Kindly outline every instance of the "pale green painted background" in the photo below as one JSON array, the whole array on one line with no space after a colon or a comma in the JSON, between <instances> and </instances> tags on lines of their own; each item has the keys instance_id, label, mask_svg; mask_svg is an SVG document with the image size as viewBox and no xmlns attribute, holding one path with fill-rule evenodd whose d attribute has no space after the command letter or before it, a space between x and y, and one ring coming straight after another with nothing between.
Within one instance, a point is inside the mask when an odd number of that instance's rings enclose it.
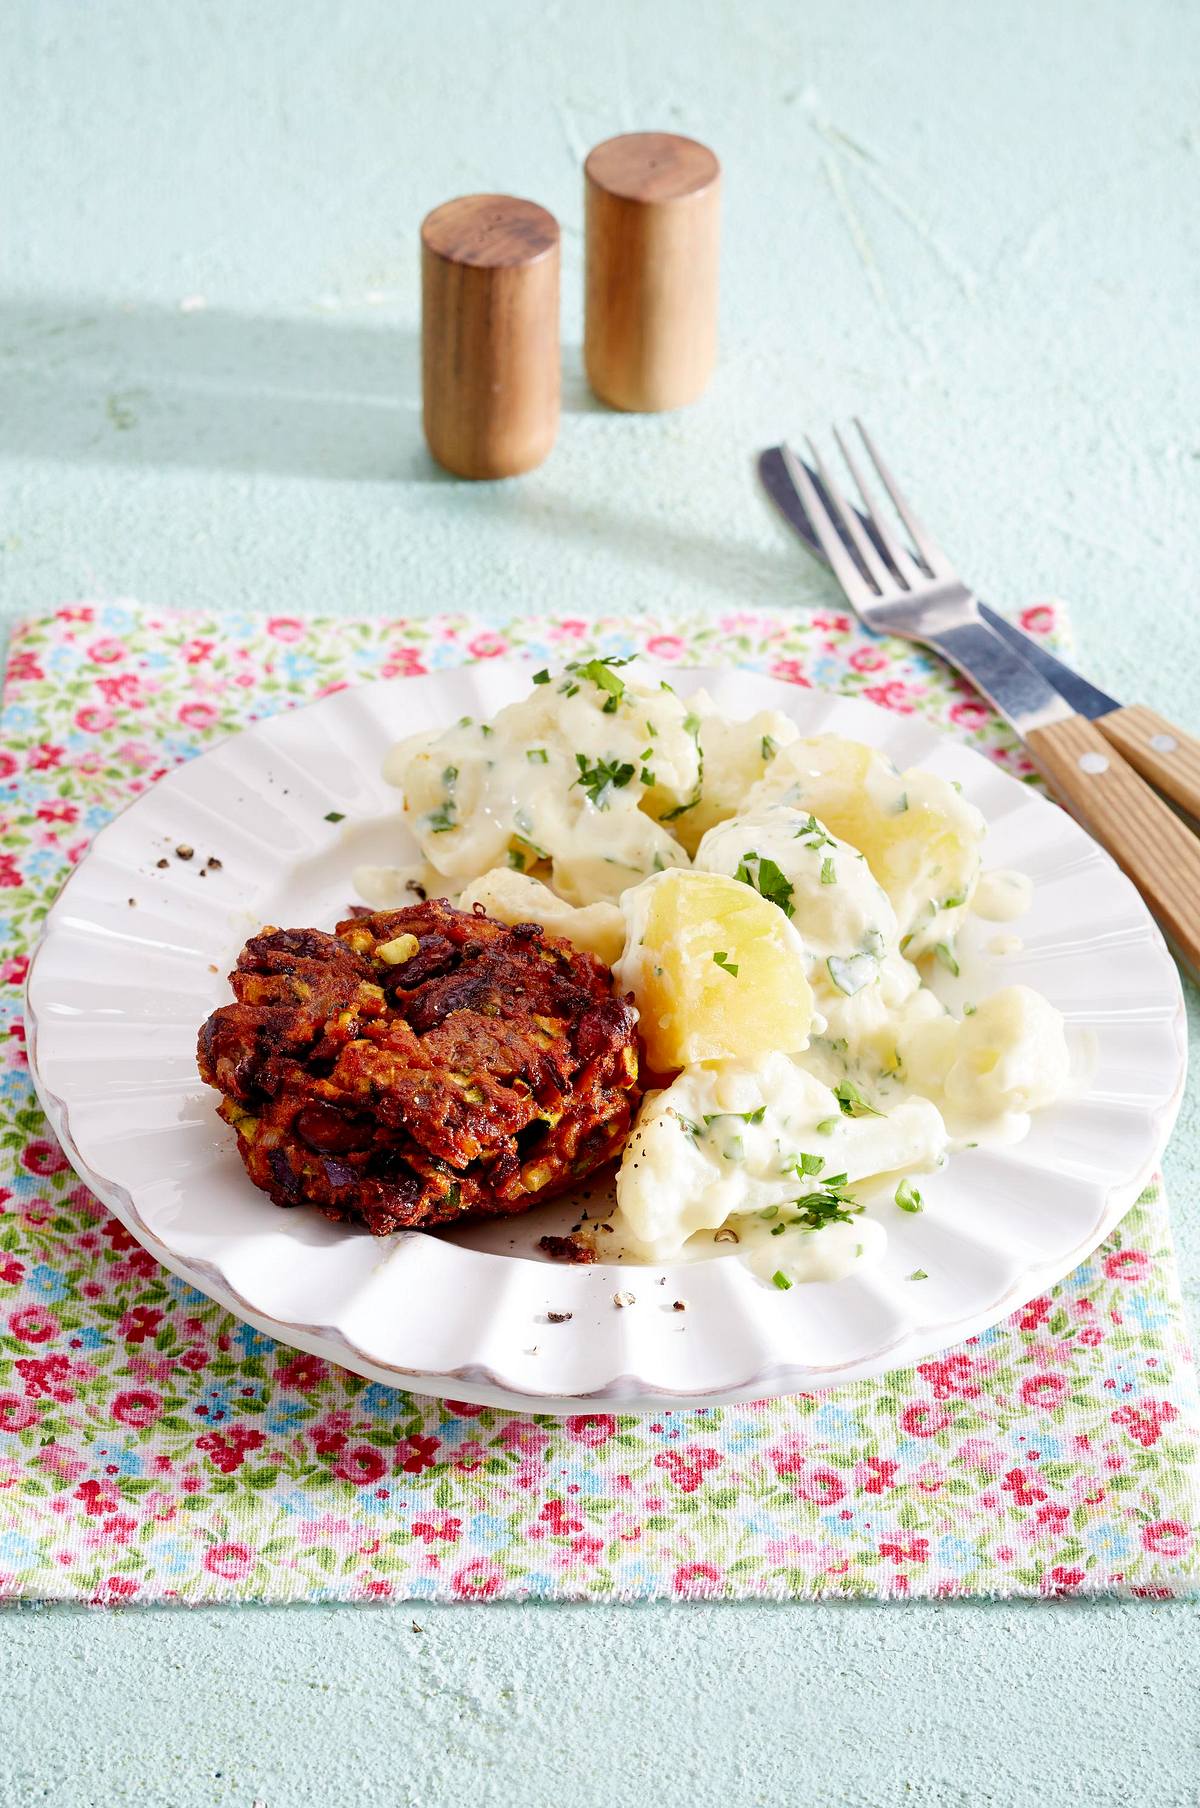
<instances>
[{"instance_id":1,"label":"pale green painted background","mask_svg":"<svg viewBox=\"0 0 1200 1808\"><path fill-rule=\"evenodd\" d=\"M0 579L5 617L85 594L276 609L605 608L829 599L757 498L749 462L756 446L857 409L878 427L929 516L989 599L1006 607L1053 592L1073 598L1081 662L1114 691L1194 719L1200 460L1200 10L1193 0L746 0L502 0L10 0L0 11L0 162L5 190L0 327ZM419 1635L403 1609L8 1614L1 1624L0 1804L481 1805L1194 1803L1198 1799L1195 1610L1130 1605L419 1609ZM563 222L566 404L558 448L541 472L515 485L468 489L434 473L420 447L416 353L418 220L433 203L475 188L511 189L546 202ZM579 381L581 154L601 136L642 125L689 130L717 147L727 174L722 368L706 403L680 416L636 421L597 410ZM1200 1300L1200 1145L1193 1088L1166 1164L1191 1300Z\"/></svg>"}]
</instances>

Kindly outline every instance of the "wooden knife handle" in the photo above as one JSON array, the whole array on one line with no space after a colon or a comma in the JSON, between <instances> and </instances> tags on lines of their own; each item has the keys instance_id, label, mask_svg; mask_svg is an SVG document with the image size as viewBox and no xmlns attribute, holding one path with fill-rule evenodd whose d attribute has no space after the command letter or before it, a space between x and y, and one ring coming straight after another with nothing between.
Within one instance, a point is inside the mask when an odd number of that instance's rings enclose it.
<instances>
[{"instance_id":1,"label":"wooden knife handle","mask_svg":"<svg viewBox=\"0 0 1200 1808\"><path fill-rule=\"evenodd\" d=\"M1097 725L1078 715L1030 731L1026 742L1031 755L1057 796L1108 851L1139 890L1153 913L1193 971L1200 970L1200 840L1117 752L1115 745L1100 734Z\"/></svg>"},{"instance_id":2,"label":"wooden knife handle","mask_svg":"<svg viewBox=\"0 0 1200 1808\"><path fill-rule=\"evenodd\" d=\"M1102 733L1141 774L1193 816L1200 820L1200 741L1180 730L1148 707L1129 705L1097 719L1096 725Z\"/></svg>"}]
</instances>

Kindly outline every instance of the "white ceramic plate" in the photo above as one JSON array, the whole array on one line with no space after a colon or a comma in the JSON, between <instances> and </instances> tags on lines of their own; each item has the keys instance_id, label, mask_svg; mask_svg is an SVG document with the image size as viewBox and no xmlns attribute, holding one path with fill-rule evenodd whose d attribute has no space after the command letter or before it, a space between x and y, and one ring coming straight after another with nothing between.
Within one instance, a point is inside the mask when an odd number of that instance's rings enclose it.
<instances>
[{"instance_id":1,"label":"white ceramic plate","mask_svg":"<svg viewBox=\"0 0 1200 1808\"><path fill-rule=\"evenodd\" d=\"M1042 990L1093 1048L1088 1091L1036 1117L1029 1140L1010 1150L970 1150L925 1182L925 1212L890 1224L886 1260L859 1277L776 1292L754 1278L733 1252L673 1268L567 1267L537 1259L537 1238L570 1223L574 1209L561 1204L448 1235L405 1233L383 1241L305 1210L280 1211L252 1186L194 1064L197 1026L229 993L226 976L247 936L265 923L331 927L353 901L350 872L358 862L405 862L415 854L379 765L398 735L493 711L527 691L529 665L508 660L344 691L246 730L166 777L103 830L53 906L28 981L30 1056L40 1099L73 1165L98 1196L163 1263L263 1331L387 1383L494 1404L523 1406L703 1404L823 1387L911 1362L985 1328L1068 1273L1113 1227L1151 1175L1174 1121L1185 1065L1182 993L1174 965L1139 896L1103 851L1059 809L979 756L907 717L741 672L671 671L683 696L703 683L732 715L776 706L807 732L836 731L958 780L989 822L986 864L1017 867L1035 880L1035 905L1019 925L1024 951L999 961L975 950L975 992L1022 980ZM632 1290L637 1304L617 1310L615 1289ZM196 848L190 864L172 857L178 843ZM198 877L210 852L223 864Z\"/></svg>"}]
</instances>

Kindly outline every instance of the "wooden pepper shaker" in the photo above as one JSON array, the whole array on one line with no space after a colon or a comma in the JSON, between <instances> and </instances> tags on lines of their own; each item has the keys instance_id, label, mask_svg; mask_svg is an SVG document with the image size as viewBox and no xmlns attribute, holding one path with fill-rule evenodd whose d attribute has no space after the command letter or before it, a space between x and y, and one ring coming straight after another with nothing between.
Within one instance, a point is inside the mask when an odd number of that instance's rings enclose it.
<instances>
[{"instance_id":1,"label":"wooden pepper shaker","mask_svg":"<svg viewBox=\"0 0 1200 1808\"><path fill-rule=\"evenodd\" d=\"M665 133L634 133L611 138L593 149L585 162L586 252L585 364L590 385L599 399L629 412L676 409L696 399L707 385L716 356L720 183L720 165L713 152L693 139Z\"/></svg>"},{"instance_id":2,"label":"wooden pepper shaker","mask_svg":"<svg viewBox=\"0 0 1200 1808\"><path fill-rule=\"evenodd\" d=\"M451 473L470 479L502 478L524 472L541 463L553 445L558 425L560 384L559 315L559 229L553 215L535 203L503 195L473 195L450 200L429 213L422 224L422 351L424 432L433 457Z\"/></svg>"}]
</instances>

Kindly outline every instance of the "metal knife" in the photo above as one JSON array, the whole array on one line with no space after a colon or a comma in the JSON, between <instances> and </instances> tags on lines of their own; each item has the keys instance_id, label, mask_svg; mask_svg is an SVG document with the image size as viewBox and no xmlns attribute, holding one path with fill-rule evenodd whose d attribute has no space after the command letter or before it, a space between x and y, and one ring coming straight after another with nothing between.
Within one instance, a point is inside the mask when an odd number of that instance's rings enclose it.
<instances>
[{"instance_id":1,"label":"metal knife","mask_svg":"<svg viewBox=\"0 0 1200 1808\"><path fill-rule=\"evenodd\" d=\"M1193 816L1200 818L1200 742L1144 706L1124 706L1095 686L1002 615L980 601L979 612L989 627L1064 698L1074 712L1094 722L1103 734L1143 776ZM758 457L758 476L775 507L820 562L826 563L779 446L764 450ZM870 522L860 513L858 519L882 554L883 549ZM825 499L825 490L818 473L805 466L820 496ZM846 534L841 536L853 557L853 548Z\"/></svg>"}]
</instances>

